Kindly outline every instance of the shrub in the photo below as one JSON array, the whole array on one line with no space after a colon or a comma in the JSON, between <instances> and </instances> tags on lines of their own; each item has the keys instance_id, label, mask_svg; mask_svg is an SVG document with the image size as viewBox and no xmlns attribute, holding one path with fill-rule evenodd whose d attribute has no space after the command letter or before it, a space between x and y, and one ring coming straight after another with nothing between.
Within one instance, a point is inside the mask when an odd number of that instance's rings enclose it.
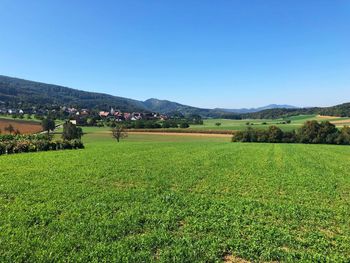
<instances>
[{"instance_id":1,"label":"shrub","mask_svg":"<svg viewBox=\"0 0 350 263\"><path fill-rule=\"evenodd\" d=\"M70 145L71 144L73 149L83 149L84 147L83 142L82 144L81 140L79 140L75 139L75 140L70 141Z\"/></svg>"},{"instance_id":2,"label":"shrub","mask_svg":"<svg viewBox=\"0 0 350 263\"><path fill-rule=\"evenodd\" d=\"M288 132L284 132L279 128L275 126L270 126L267 131L260 130L249 127L244 131L240 131L235 133L232 138L232 142L256 142L285 143L296 143L333 144L350 144L350 128L346 126L339 132L335 125L334 125L329 122L325 122L319 123L316 121L308 121L299 129L297 133L294 131Z\"/></svg>"},{"instance_id":3,"label":"shrub","mask_svg":"<svg viewBox=\"0 0 350 263\"><path fill-rule=\"evenodd\" d=\"M2 142L0 142L0 155L7 153L6 152L6 145Z\"/></svg>"},{"instance_id":4,"label":"shrub","mask_svg":"<svg viewBox=\"0 0 350 263\"><path fill-rule=\"evenodd\" d=\"M316 121L307 121L298 131L297 135L298 137L298 141L302 143L315 143L313 144L323 143L334 144L337 137L338 137L339 133L339 132L335 125L334 125L327 121L325 122L319 123Z\"/></svg>"},{"instance_id":5,"label":"shrub","mask_svg":"<svg viewBox=\"0 0 350 263\"><path fill-rule=\"evenodd\" d=\"M73 140L69 141L68 140L62 141L51 141L52 137L48 137L45 135L16 135L18 136L10 135L2 135L0 138L0 155L4 154L23 153L27 152L46 151L52 150L73 149L83 149L84 147L83 143L78 139Z\"/></svg>"},{"instance_id":6,"label":"shrub","mask_svg":"<svg viewBox=\"0 0 350 263\"><path fill-rule=\"evenodd\" d=\"M293 143L297 142L297 139L295 131L294 130L289 132L284 132L283 135L282 142L285 143Z\"/></svg>"},{"instance_id":7,"label":"shrub","mask_svg":"<svg viewBox=\"0 0 350 263\"><path fill-rule=\"evenodd\" d=\"M13 152L16 153L28 152L29 150L29 146L30 142L28 141L19 141L14 145L13 150Z\"/></svg>"},{"instance_id":8,"label":"shrub","mask_svg":"<svg viewBox=\"0 0 350 263\"><path fill-rule=\"evenodd\" d=\"M76 125L70 122L66 122L63 126L63 130L62 137L64 140L68 140L79 139L82 137L83 133L81 128L76 126Z\"/></svg>"},{"instance_id":9,"label":"shrub","mask_svg":"<svg viewBox=\"0 0 350 263\"><path fill-rule=\"evenodd\" d=\"M180 128L189 128L189 124L187 122L183 122L180 124Z\"/></svg>"},{"instance_id":10,"label":"shrub","mask_svg":"<svg viewBox=\"0 0 350 263\"><path fill-rule=\"evenodd\" d=\"M39 140L34 143L36 147L37 151L48 151L50 148L50 142L48 141L43 140Z\"/></svg>"},{"instance_id":11,"label":"shrub","mask_svg":"<svg viewBox=\"0 0 350 263\"><path fill-rule=\"evenodd\" d=\"M341 130L339 135L338 136L335 140L336 143L339 144L346 145L350 145L350 127L348 126L344 126Z\"/></svg>"},{"instance_id":12,"label":"shrub","mask_svg":"<svg viewBox=\"0 0 350 263\"><path fill-rule=\"evenodd\" d=\"M65 139L62 143L62 149L72 149L72 146L70 142L66 140Z\"/></svg>"},{"instance_id":13,"label":"shrub","mask_svg":"<svg viewBox=\"0 0 350 263\"><path fill-rule=\"evenodd\" d=\"M283 131L279 128L276 126L270 126L267 133L268 133L268 142L275 143L281 142L283 137Z\"/></svg>"},{"instance_id":14,"label":"shrub","mask_svg":"<svg viewBox=\"0 0 350 263\"><path fill-rule=\"evenodd\" d=\"M170 128L171 127L169 122L168 121L164 121L162 124L162 128Z\"/></svg>"}]
</instances>

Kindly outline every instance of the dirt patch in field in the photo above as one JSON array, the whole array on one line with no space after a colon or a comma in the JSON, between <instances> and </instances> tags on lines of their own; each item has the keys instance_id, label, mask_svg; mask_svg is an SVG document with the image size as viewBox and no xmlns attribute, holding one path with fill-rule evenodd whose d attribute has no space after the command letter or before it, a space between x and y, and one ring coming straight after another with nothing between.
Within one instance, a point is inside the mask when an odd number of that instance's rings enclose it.
<instances>
[{"instance_id":1,"label":"dirt patch in field","mask_svg":"<svg viewBox=\"0 0 350 263\"><path fill-rule=\"evenodd\" d=\"M226 254L223 258L223 262L228 263L249 263L251 262L238 257L236 257L230 254Z\"/></svg>"},{"instance_id":2,"label":"dirt patch in field","mask_svg":"<svg viewBox=\"0 0 350 263\"><path fill-rule=\"evenodd\" d=\"M340 117L334 116L321 115L317 115L317 118L324 119L336 119Z\"/></svg>"},{"instance_id":3,"label":"dirt patch in field","mask_svg":"<svg viewBox=\"0 0 350 263\"><path fill-rule=\"evenodd\" d=\"M13 126L15 130L19 130L21 134L31 134L41 132L42 130L41 124L37 122L25 121L16 120L0 119L0 129L3 135L4 134L8 134L8 132L4 129L10 125L12 125Z\"/></svg>"},{"instance_id":4,"label":"dirt patch in field","mask_svg":"<svg viewBox=\"0 0 350 263\"><path fill-rule=\"evenodd\" d=\"M331 119L338 119L341 117L333 116L317 115L317 118L322 119L326 119L330 120L331 123L337 125L350 125L350 119L336 120L331 121L333 120Z\"/></svg>"},{"instance_id":5,"label":"dirt patch in field","mask_svg":"<svg viewBox=\"0 0 350 263\"><path fill-rule=\"evenodd\" d=\"M177 133L173 132L169 133L165 132L128 132L128 134L137 134L160 135L177 136L192 136L196 137L200 136L201 137L223 137L227 138L233 136L229 134L214 134L196 133Z\"/></svg>"},{"instance_id":6,"label":"dirt patch in field","mask_svg":"<svg viewBox=\"0 0 350 263\"><path fill-rule=\"evenodd\" d=\"M338 125L350 125L350 118L349 120L345 120L331 121L331 123Z\"/></svg>"}]
</instances>

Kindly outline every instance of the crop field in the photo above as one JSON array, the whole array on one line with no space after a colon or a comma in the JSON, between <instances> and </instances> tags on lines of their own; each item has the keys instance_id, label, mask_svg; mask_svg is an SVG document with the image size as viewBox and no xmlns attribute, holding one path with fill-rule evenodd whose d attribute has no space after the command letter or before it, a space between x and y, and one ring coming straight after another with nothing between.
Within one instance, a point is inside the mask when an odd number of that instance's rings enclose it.
<instances>
[{"instance_id":1,"label":"crop field","mask_svg":"<svg viewBox=\"0 0 350 263\"><path fill-rule=\"evenodd\" d=\"M118 145L106 130L95 128L88 128L84 137L86 149L74 151L42 152L4 156L0 156L0 262L101 262L240 262L259 261L272 262L319 261L350 262L350 147L342 146L282 144L253 144L229 143L227 138L149 135L143 134L132 134Z\"/></svg>"},{"instance_id":2,"label":"crop field","mask_svg":"<svg viewBox=\"0 0 350 263\"><path fill-rule=\"evenodd\" d=\"M309 120L325 121L329 121L340 127L346 125L350 125L350 118L334 117L329 116L307 115L300 115L287 118L292 121L290 124L282 124L282 122L286 120L280 119L250 119L240 120L218 119L210 119L204 120L203 125L191 125L190 129L205 130L243 130L250 126L251 127L262 129L266 129L270 126L273 125L277 126L283 130L288 131L299 128L303 123ZM215 123L221 123L221 126L216 126ZM251 124L248 127L247 123Z\"/></svg>"},{"instance_id":3,"label":"crop field","mask_svg":"<svg viewBox=\"0 0 350 263\"><path fill-rule=\"evenodd\" d=\"M14 128L19 130L21 134L29 134L36 133L42 131L42 128L40 122L35 121L21 120L17 120L2 118L0 118L0 131L1 129L2 133L6 133L5 128L11 124Z\"/></svg>"}]
</instances>

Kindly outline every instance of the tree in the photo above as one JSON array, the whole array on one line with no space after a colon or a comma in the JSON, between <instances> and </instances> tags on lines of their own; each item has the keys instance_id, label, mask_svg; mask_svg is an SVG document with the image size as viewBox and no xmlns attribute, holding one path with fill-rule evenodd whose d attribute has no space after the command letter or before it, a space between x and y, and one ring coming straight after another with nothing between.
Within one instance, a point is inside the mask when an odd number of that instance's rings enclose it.
<instances>
[{"instance_id":1,"label":"tree","mask_svg":"<svg viewBox=\"0 0 350 263\"><path fill-rule=\"evenodd\" d=\"M64 122L63 129L62 138L65 140L81 139L82 135L83 137L83 132L81 128L76 126L76 125L70 122L66 122L65 124Z\"/></svg>"},{"instance_id":2,"label":"tree","mask_svg":"<svg viewBox=\"0 0 350 263\"><path fill-rule=\"evenodd\" d=\"M268 141L274 143L278 143L282 141L283 135L283 131L279 128L276 126L270 126L268 130Z\"/></svg>"},{"instance_id":3,"label":"tree","mask_svg":"<svg viewBox=\"0 0 350 263\"><path fill-rule=\"evenodd\" d=\"M344 126L341 130L341 131L337 138L336 139L336 143L339 144L349 145L350 143L350 127L348 126Z\"/></svg>"},{"instance_id":4,"label":"tree","mask_svg":"<svg viewBox=\"0 0 350 263\"><path fill-rule=\"evenodd\" d=\"M135 129L141 129L145 128L145 124L144 121L140 120L136 120L138 121L135 121Z\"/></svg>"},{"instance_id":5,"label":"tree","mask_svg":"<svg viewBox=\"0 0 350 263\"><path fill-rule=\"evenodd\" d=\"M52 132L55 128L55 121L49 118L46 118L42 120L41 124L44 131L47 131L48 136L51 130Z\"/></svg>"},{"instance_id":6,"label":"tree","mask_svg":"<svg viewBox=\"0 0 350 263\"><path fill-rule=\"evenodd\" d=\"M10 123L7 127L6 126L4 130L10 133L11 134L16 130L14 128Z\"/></svg>"},{"instance_id":7,"label":"tree","mask_svg":"<svg viewBox=\"0 0 350 263\"><path fill-rule=\"evenodd\" d=\"M189 128L189 124L187 122L183 122L180 124L180 128Z\"/></svg>"},{"instance_id":8,"label":"tree","mask_svg":"<svg viewBox=\"0 0 350 263\"><path fill-rule=\"evenodd\" d=\"M333 124L328 121L324 121L326 122L321 122L320 127L320 129L318 133L318 142L321 143L328 143L332 144L336 142L335 141L339 134L339 131L334 124Z\"/></svg>"},{"instance_id":9,"label":"tree","mask_svg":"<svg viewBox=\"0 0 350 263\"><path fill-rule=\"evenodd\" d=\"M304 143L328 143L333 144L338 136L339 132L335 125L334 125L327 121L320 123L316 121L308 121L299 129L298 134L298 138L299 142Z\"/></svg>"},{"instance_id":10,"label":"tree","mask_svg":"<svg viewBox=\"0 0 350 263\"><path fill-rule=\"evenodd\" d=\"M217 126L221 126L221 123L220 122L216 122L215 125Z\"/></svg>"},{"instance_id":11,"label":"tree","mask_svg":"<svg viewBox=\"0 0 350 263\"><path fill-rule=\"evenodd\" d=\"M317 143L318 133L320 128L320 124L317 121L313 120L314 121L309 121L305 122L303 126L298 130L298 140L302 143Z\"/></svg>"},{"instance_id":12,"label":"tree","mask_svg":"<svg viewBox=\"0 0 350 263\"><path fill-rule=\"evenodd\" d=\"M171 126L169 122L168 121L164 121L162 124L162 128L170 128Z\"/></svg>"},{"instance_id":13,"label":"tree","mask_svg":"<svg viewBox=\"0 0 350 263\"><path fill-rule=\"evenodd\" d=\"M113 137L118 141L116 142L120 142L120 138L121 139L128 137L128 134L123 125L117 125L113 130L112 128L112 133Z\"/></svg>"},{"instance_id":14,"label":"tree","mask_svg":"<svg viewBox=\"0 0 350 263\"><path fill-rule=\"evenodd\" d=\"M186 118L189 122L191 124L202 125L203 123L202 117L200 115L196 114L192 114L190 115Z\"/></svg>"}]
</instances>

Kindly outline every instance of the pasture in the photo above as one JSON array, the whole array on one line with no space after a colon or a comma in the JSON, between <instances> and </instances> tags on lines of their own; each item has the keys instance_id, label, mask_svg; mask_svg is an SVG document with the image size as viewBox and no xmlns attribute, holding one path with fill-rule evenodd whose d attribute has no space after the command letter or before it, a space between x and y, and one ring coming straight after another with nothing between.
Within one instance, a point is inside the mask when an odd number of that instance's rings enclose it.
<instances>
[{"instance_id":1,"label":"pasture","mask_svg":"<svg viewBox=\"0 0 350 263\"><path fill-rule=\"evenodd\" d=\"M307 115L300 115L286 118L292 122L288 124L282 124L286 119L247 119L241 120L219 119L205 119L203 125L191 125L190 129L205 130L243 130L248 127L252 127L262 129L267 129L269 126L274 125L280 128L285 131L289 131L294 129L298 129L301 125L307 121L311 120L324 121L329 121L333 123L339 127L346 125L350 125L350 118L334 117L329 116ZM221 123L221 126L216 126L215 123ZM249 123L249 125L246 124Z\"/></svg>"},{"instance_id":2,"label":"pasture","mask_svg":"<svg viewBox=\"0 0 350 263\"><path fill-rule=\"evenodd\" d=\"M43 130L42 129L40 122L36 121L22 120L17 120L6 118L0 118L0 129L4 135L5 134L7 133L5 129L7 127L11 124L14 128L19 130L21 134L28 134L37 133Z\"/></svg>"},{"instance_id":3,"label":"pasture","mask_svg":"<svg viewBox=\"0 0 350 263\"><path fill-rule=\"evenodd\" d=\"M226 138L190 136L133 134L118 144L105 129L88 128L84 137L86 150L31 153L0 157L0 262L88 262L237 262L256 261L275 262L317 261L350 262L350 171L348 166L350 159L350 147L327 145L229 143Z\"/></svg>"}]
</instances>

